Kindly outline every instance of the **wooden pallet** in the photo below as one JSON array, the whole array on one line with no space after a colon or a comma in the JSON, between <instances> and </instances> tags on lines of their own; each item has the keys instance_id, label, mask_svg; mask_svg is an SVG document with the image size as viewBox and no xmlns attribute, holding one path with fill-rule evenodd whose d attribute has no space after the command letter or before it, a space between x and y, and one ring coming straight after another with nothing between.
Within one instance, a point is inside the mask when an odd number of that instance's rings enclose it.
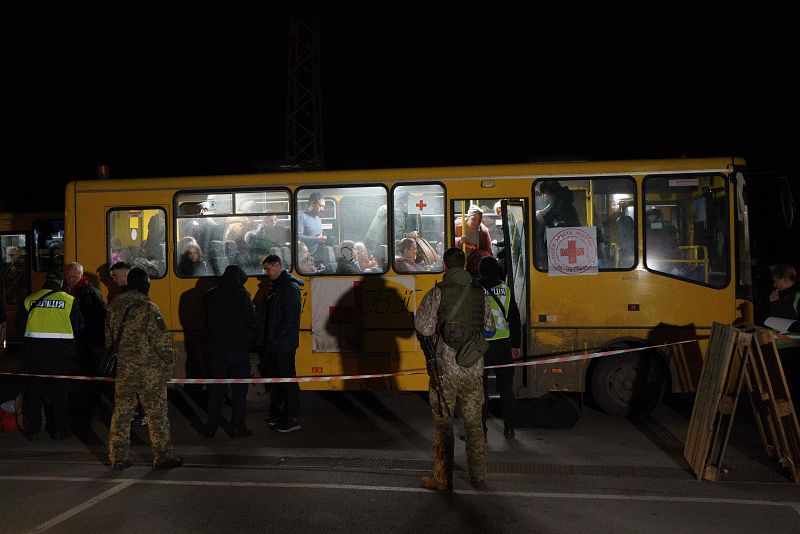
<instances>
[{"instance_id":1,"label":"wooden pallet","mask_svg":"<svg viewBox=\"0 0 800 534\"><path fill-rule=\"evenodd\" d=\"M749 364L746 368L745 384L754 410L757 427L765 452L768 457L777 461L787 470L795 483L800 483L800 429L792 400L786 382L776 344L776 339L772 330L752 326L753 333Z\"/></svg>"},{"instance_id":2,"label":"wooden pallet","mask_svg":"<svg viewBox=\"0 0 800 534\"><path fill-rule=\"evenodd\" d=\"M751 352L753 334L719 323L713 323L708 352L700 377L684 450L684 455L699 480L716 480L719 476L735 413L745 376L744 370Z\"/></svg>"}]
</instances>

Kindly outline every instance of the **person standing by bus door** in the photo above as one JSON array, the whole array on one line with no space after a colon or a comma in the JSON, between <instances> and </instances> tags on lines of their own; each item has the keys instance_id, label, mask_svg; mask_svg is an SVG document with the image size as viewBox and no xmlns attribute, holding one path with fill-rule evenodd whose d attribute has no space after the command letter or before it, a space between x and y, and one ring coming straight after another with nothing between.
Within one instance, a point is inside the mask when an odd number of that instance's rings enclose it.
<instances>
[{"instance_id":1,"label":"person standing by bus door","mask_svg":"<svg viewBox=\"0 0 800 534\"><path fill-rule=\"evenodd\" d=\"M484 257L479 263L479 282L488 296L495 324L495 333L488 341L489 347L484 356L486 365L503 365L512 363L520 358L521 323L518 307L508 287L500 278L501 269L497 260L492 257ZM515 366L495 369L496 382L502 405L502 415L504 422L504 437L512 440L515 436L513 417L516 403L513 388ZM482 417L484 434L487 430L488 408L488 371L484 370L484 401Z\"/></svg>"},{"instance_id":2,"label":"person standing by bus door","mask_svg":"<svg viewBox=\"0 0 800 534\"><path fill-rule=\"evenodd\" d=\"M448 317L457 306L456 316L461 324L459 328L461 340L471 339L478 335L493 334L494 324L488 297L481 288L473 284L472 276L465 270L466 258L462 250L457 248L450 248L442 255L446 271L442 281L425 294L414 318L415 329L420 336L427 337L439 334L435 349L435 362L441 382L441 388L431 380L429 394L435 428L433 444L435 466L433 475L422 478L421 487L436 491L452 491L453 451L454 446L453 427L453 414L458 406L464 422L469 477L471 485L479 490L485 487L486 457L486 438L481 427L481 417L483 401L483 357L469 367L463 367L456 362L457 351L446 342L437 330L442 321L439 317Z\"/></svg>"},{"instance_id":3,"label":"person standing by bus door","mask_svg":"<svg viewBox=\"0 0 800 534\"><path fill-rule=\"evenodd\" d=\"M34 374L68 374L76 354L75 334L81 330L83 323L80 308L74 298L62 290L63 274L59 271L51 271L47 275L44 287L28 296L18 311L17 326L19 331L24 331L26 354L26 372ZM52 437L56 439L69 437L69 404L68 381L63 379L30 378L24 406L25 419L24 434L30 441L38 441L41 424L41 414L43 401L46 396L50 398L53 411Z\"/></svg>"},{"instance_id":4,"label":"person standing by bus door","mask_svg":"<svg viewBox=\"0 0 800 534\"><path fill-rule=\"evenodd\" d=\"M300 288L305 284L282 267L281 257L269 254L262 262L263 269L270 281L264 300L262 339L256 340L259 346L263 343L261 368L267 369L270 377L292 378L296 377L295 352L299 345L299 332L301 308ZM274 383L270 393L270 406L267 420L271 428L282 433L290 432L301 428L299 420L301 401L299 385L294 383Z\"/></svg>"}]
</instances>

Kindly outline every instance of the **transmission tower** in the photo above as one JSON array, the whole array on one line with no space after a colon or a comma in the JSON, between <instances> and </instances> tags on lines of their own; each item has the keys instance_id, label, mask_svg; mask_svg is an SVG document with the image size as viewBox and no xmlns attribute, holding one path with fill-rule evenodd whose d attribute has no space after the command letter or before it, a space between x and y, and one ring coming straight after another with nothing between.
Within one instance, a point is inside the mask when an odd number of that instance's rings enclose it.
<instances>
[{"instance_id":1,"label":"transmission tower","mask_svg":"<svg viewBox=\"0 0 800 534\"><path fill-rule=\"evenodd\" d=\"M321 103L318 6L316 0L292 0L290 7L290 27L288 57L288 83L285 158L288 163L306 165L316 169L324 168Z\"/></svg>"}]
</instances>

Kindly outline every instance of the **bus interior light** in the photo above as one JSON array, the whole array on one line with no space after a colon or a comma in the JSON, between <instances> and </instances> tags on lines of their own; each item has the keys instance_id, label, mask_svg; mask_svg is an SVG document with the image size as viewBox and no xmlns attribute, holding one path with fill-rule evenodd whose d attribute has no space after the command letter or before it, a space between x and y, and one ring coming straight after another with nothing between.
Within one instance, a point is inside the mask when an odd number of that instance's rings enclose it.
<instances>
[{"instance_id":1,"label":"bus interior light","mask_svg":"<svg viewBox=\"0 0 800 534\"><path fill-rule=\"evenodd\" d=\"M491 188L495 187L495 181L493 180L482 180L481 183L481 187L484 188Z\"/></svg>"}]
</instances>

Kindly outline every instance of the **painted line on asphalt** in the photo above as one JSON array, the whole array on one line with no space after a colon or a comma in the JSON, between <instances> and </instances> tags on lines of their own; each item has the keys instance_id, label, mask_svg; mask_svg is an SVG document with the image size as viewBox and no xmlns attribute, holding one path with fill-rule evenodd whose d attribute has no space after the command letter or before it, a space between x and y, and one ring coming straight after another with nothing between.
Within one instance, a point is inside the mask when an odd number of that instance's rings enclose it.
<instances>
[{"instance_id":1,"label":"painted line on asphalt","mask_svg":"<svg viewBox=\"0 0 800 534\"><path fill-rule=\"evenodd\" d=\"M116 485L104 492L74 507L51 519L33 528L30 532L35 533L43 532L61 523L85 510L127 488L135 484L136 480L126 480L124 481L118 481ZM39 478L47 478L45 477L36 477Z\"/></svg>"},{"instance_id":2,"label":"painted line on asphalt","mask_svg":"<svg viewBox=\"0 0 800 534\"><path fill-rule=\"evenodd\" d=\"M66 515L60 522L131 485L162 485L206 487L228 487L327 490L342 490L436 494L428 490L418 487L379 486L343 484L260 482L226 481L202 481L129 479L101 479L85 477L13 476L0 476L1 480L72 482L102 482L119 484L110 490L73 509L74 513L67 512L42 525L46 525ZM458 489L453 493L464 495L509 497L539 499L573 499L582 500L660 502L674 503L739 505L754 506L776 506L789 507L800 516L800 502L744 499L642 495L575 493L562 493Z\"/></svg>"}]
</instances>

